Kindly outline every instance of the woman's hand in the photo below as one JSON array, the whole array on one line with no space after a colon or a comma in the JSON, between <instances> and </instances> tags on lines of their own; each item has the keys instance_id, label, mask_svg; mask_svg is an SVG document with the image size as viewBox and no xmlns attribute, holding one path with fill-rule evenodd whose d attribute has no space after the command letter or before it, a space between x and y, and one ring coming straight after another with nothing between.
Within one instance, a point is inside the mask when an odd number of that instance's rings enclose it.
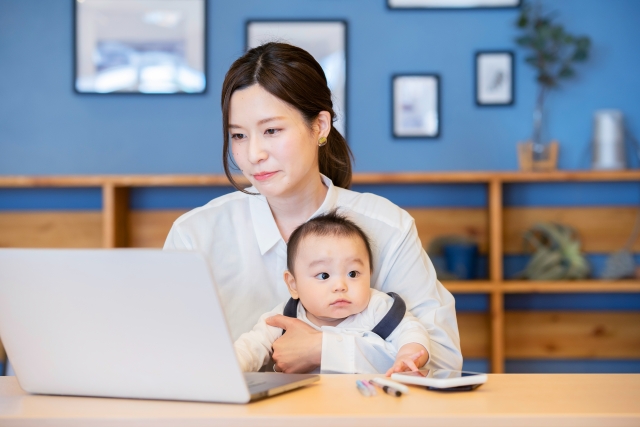
<instances>
[{"instance_id":1,"label":"woman's hand","mask_svg":"<svg viewBox=\"0 0 640 427\"><path fill-rule=\"evenodd\" d=\"M321 363L322 343L322 332L316 330L298 319L291 318L281 315L277 315L266 319L268 325L284 329L288 332L276 340L273 344L273 353L272 357L279 372L290 373L304 373L309 372L319 367Z\"/></svg>"},{"instance_id":2,"label":"woman's hand","mask_svg":"<svg viewBox=\"0 0 640 427\"><path fill-rule=\"evenodd\" d=\"M422 345L415 343L410 343L401 347L396 357L396 359L392 367L385 374L388 378L393 373L397 372L412 371L418 371L421 367L425 365L428 359L428 353Z\"/></svg>"}]
</instances>

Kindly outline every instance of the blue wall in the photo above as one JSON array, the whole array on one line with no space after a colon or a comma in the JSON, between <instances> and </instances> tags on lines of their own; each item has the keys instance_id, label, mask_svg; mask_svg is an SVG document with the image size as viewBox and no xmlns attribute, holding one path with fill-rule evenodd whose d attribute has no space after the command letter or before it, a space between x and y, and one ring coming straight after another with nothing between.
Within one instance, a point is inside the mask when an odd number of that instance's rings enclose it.
<instances>
[{"instance_id":1,"label":"blue wall","mask_svg":"<svg viewBox=\"0 0 640 427\"><path fill-rule=\"evenodd\" d=\"M516 10L404 11L387 9L385 0L209 0L208 93L195 96L81 96L72 91L72 0L0 0L0 174L203 173L222 173L219 91L226 69L244 50L244 26L247 19L344 19L348 21L348 138L356 157L356 171L455 170L516 170L515 143L530 136L535 91L532 71L522 63L523 53L516 50L516 101L513 107L478 108L474 103L473 64L475 50L514 48ZM640 0L564 0L544 3L555 10L569 31L590 35L594 43L592 60L578 69L578 77L549 98L548 134L561 141L561 169L587 168L592 111L603 108L621 108L630 129L640 135L640 49L636 46L640 36ZM442 79L442 136L435 140L394 140L391 135L390 86L393 73L436 72ZM590 205L640 205L640 184L593 183L589 184L510 185L505 188L506 206ZM361 186L356 189L378 193L403 206L485 206L487 190L482 186L465 185L443 186ZM0 189L0 210L63 209L100 209L101 199L99 189ZM507 298L506 309L559 310L637 310L640 306L640 295L608 295L519 295ZM176 188L168 189L136 189L131 193L133 209L191 208L205 203L229 189ZM539 361L508 361L507 371L543 371L640 372L640 361ZM485 295L457 295L457 306L459 311L487 311ZM515 272L527 260L510 256L504 264ZM465 361L465 368L488 370L486 361ZM602 267L603 254L593 256L591 261Z\"/></svg>"},{"instance_id":2,"label":"blue wall","mask_svg":"<svg viewBox=\"0 0 640 427\"><path fill-rule=\"evenodd\" d=\"M522 52L517 53L515 107L481 108L475 106L473 88L473 53L480 49L513 49L515 10L412 11L388 10L385 0L209 0L209 92L202 96L79 96L72 91L72 0L1 0L0 5L0 174L182 173L221 173L221 133L218 91L228 66L243 52L245 20L253 18L337 18L349 21L348 136L356 157L357 171L516 169L515 143L530 136L535 90L532 71L522 61ZM640 63L640 26L636 25L640 9L638 0L566 0L547 3L572 32L589 34L594 42L592 61L579 69L579 77L549 98L549 134L561 141L560 167L568 169L588 166L587 148L593 111L602 108L619 108L625 113L628 125L640 134L640 79L636 78ZM397 141L390 136L390 78L393 73L436 72L442 76L442 137L433 141Z\"/></svg>"}]
</instances>

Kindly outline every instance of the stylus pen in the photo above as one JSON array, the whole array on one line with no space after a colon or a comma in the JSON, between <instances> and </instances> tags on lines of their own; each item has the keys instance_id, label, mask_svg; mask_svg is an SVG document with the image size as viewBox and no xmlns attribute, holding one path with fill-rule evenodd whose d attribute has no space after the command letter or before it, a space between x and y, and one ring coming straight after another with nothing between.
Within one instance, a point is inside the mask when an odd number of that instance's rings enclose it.
<instances>
[{"instance_id":1,"label":"stylus pen","mask_svg":"<svg viewBox=\"0 0 640 427\"><path fill-rule=\"evenodd\" d=\"M371 395L368 388L365 385L362 381L358 380L356 382L357 389L358 388L359 393L366 397L370 397Z\"/></svg>"},{"instance_id":2,"label":"stylus pen","mask_svg":"<svg viewBox=\"0 0 640 427\"><path fill-rule=\"evenodd\" d=\"M372 396L376 396L377 394L375 386L369 381L361 381L367 388Z\"/></svg>"},{"instance_id":3,"label":"stylus pen","mask_svg":"<svg viewBox=\"0 0 640 427\"><path fill-rule=\"evenodd\" d=\"M373 382L381 386L387 386L397 390L403 393L408 393L410 389L406 386L395 381L390 380L382 378L377 378L377 377L372 379Z\"/></svg>"},{"instance_id":4,"label":"stylus pen","mask_svg":"<svg viewBox=\"0 0 640 427\"><path fill-rule=\"evenodd\" d=\"M397 397L401 397L402 393L400 391L393 388L385 385L381 385L372 381L369 381L369 384L374 385L381 388L384 392L390 395Z\"/></svg>"}]
</instances>

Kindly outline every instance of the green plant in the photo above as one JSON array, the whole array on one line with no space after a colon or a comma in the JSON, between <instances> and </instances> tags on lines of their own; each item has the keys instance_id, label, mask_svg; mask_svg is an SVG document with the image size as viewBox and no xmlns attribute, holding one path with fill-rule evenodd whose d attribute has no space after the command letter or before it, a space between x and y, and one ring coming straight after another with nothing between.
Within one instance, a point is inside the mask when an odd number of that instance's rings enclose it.
<instances>
[{"instance_id":1,"label":"green plant","mask_svg":"<svg viewBox=\"0 0 640 427\"><path fill-rule=\"evenodd\" d=\"M516 38L516 43L528 51L525 62L535 68L537 72L538 94L534 116L534 131L533 135L534 151L540 153L542 149L541 135L544 103L547 92L559 86L561 80L572 78L575 74L574 63L584 62L588 58L592 40L586 36L576 36L567 32L563 25L553 22L554 17L552 13L543 13L541 4L538 0L535 4L524 3L516 23L517 28L522 31L522 35Z\"/></svg>"}]
</instances>

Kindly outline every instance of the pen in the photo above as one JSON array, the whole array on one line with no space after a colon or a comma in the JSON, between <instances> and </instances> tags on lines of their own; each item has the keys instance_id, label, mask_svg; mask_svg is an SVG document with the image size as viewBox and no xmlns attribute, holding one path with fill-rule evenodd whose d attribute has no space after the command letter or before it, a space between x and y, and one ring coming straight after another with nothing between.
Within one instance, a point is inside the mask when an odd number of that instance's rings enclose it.
<instances>
[{"instance_id":1,"label":"pen","mask_svg":"<svg viewBox=\"0 0 640 427\"><path fill-rule=\"evenodd\" d=\"M371 396L369 390L363 382L359 380L357 380L356 383L358 390L363 396L367 397Z\"/></svg>"},{"instance_id":2,"label":"pen","mask_svg":"<svg viewBox=\"0 0 640 427\"><path fill-rule=\"evenodd\" d=\"M362 381L362 382L367 388L372 396L376 396L377 394L375 386L369 381Z\"/></svg>"},{"instance_id":3,"label":"pen","mask_svg":"<svg viewBox=\"0 0 640 427\"><path fill-rule=\"evenodd\" d=\"M402 393L398 390L397 390L385 385L384 386L371 381L368 382L373 386L376 386L381 388L384 392L390 395L397 397L401 397Z\"/></svg>"},{"instance_id":4,"label":"pen","mask_svg":"<svg viewBox=\"0 0 640 427\"><path fill-rule=\"evenodd\" d=\"M371 381L381 386L387 386L397 390L401 392L402 393L408 393L410 389L406 386L397 382L391 380L380 378L373 378Z\"/></svg>"}]
</instances>

